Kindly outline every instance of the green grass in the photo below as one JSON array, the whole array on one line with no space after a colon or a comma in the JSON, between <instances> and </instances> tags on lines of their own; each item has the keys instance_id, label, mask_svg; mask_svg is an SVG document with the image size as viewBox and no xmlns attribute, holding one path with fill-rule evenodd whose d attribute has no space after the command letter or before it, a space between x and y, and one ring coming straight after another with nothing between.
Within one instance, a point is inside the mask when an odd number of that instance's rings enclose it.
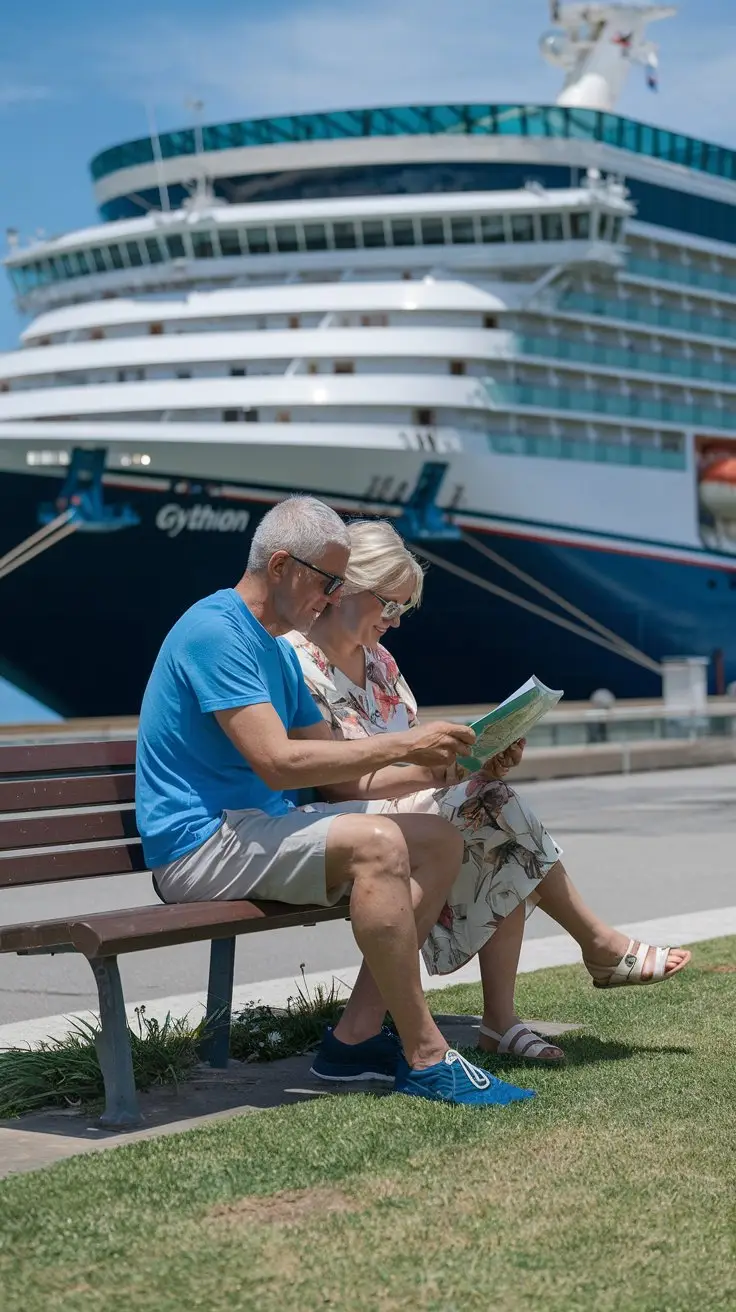
<instances>
[{"instance_id":1,"label":"green grass","mask_svg":"<svg viewBox=\"0 0 736 1312\"><path fill-rule=\"evenodd\" d=\"M50 1106L95 1106L104 1099L103 1078L95 1047L98 1025L81 1020L66 1036L41 1042L35 1046L15 1047L0 1051L0 1118L12 1118ZM325 1023L334 1023L343 1005L334 986L329 991L319 987L311 995L305 983L284 1009L249 1004L233 1017L230 1044L231 1056L240 1061L264 1061L304 1053L317 1046ZM136 1023L129 1028L136 1087L140 1090L183 1081L192 1073L199 1060L198 1047L204 1034L204 1024L168 1015L162 1023L145 1015L145 1007L136 1008Z\"/></svg>"},{"instance_id":2,"label":"green grass","mask_svg":"<svg viewBox=\"0 0 736 1312\"><path fill-rule=\"evenodd\" d=\"M562 1070L504 1068L510 1077L539 1091L535 1102L495 1111L455 1108L394 1097L330 1096L64 1162L43 1172L0 1182L0 1301L11 1310L86 1309L226 1312L337 1309L341 1312L391 1312L396 1309L448 1312L499 1307L504 1312L732 1312L736 1304L736 1052L733 1023L736 976L714 967L736 965L736 938L696 947L694 967L664 986L607 993L595 991L577 966L521 977L518 1000L522 1015L584 1021L587 1033L565 1037L568 1065ZM476 987L457 987L431 997L436 1010L476 1012L480 1001Z\"/></svg>"}]
</instances>

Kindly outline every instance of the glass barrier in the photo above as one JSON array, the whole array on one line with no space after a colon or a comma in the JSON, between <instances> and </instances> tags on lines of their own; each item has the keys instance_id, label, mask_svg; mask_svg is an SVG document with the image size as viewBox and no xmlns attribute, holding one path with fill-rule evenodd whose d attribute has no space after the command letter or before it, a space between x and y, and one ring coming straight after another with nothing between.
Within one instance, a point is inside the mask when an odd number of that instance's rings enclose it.
<instances>
[{"instance_id":1,"label":"glass barrier","mask_svg":"<svg viewBox=\"0 0 736 1312\"><path fill-rule=\"evenodd\" d=\"M498 104L494 105L470 104L466 105L391 107L255 119L203 126L201 141L205 152L237 148L334 139L422 135L490 135L572 139L598 142L716 176L736 181L736 150L604 112L575 108ZM109 148L94 157L89 168L95 181L119 170L154 162L152 139L146 137ZM160 152L164 159L197 154L197 142L194 128L159 135Z\"/></svg>"},{"instance_id":2,"label":"glass barrier","mask_svg":"<svg viewBox=\"0 0 736 1312\"><path fill-rule=\"evenodd\" d=\"M500 409L510 406L521 406L552 410L561 410L600 414L625 418L719 429L736 430L736 408L731 410L698 404L689 405L667 400L659 400L604 391L596 385L592 390L507 383L487 378L482 381L491 406Z\"/></svg>"},{"instance_id":3,"label":"glass barrier","mask_svg":"<svg viewBox=\"0 0 736 1312\"><path fill-rule=\"evenodd\" d=\"M702 315L690 311L676 310L666 306L655 306L631 299L605 298L599 295L575 292L565 295L558 303L559 310L565 313L569 311L669 328L710 337L730 338L736 343L736 318L726 319Z\"/></svg>"},{"instance_id":4,"label":"glass barrier","mask_svg":"<svg viewBox=\"0 0 736 1312\"><path fill-rule=\"evenodd\" d=\"M634 347L630 349L598 345L580 340L576 341L551 335L546 337L522 336L517 337L518 355L544 357L626 370L729 384L736 384L736 358L732 361L708 361L695 358L673 357L658 353L642 351Z\"/></svg>"},{"instance_id":5,"label":"glass barrier","mask_svg":"<svg viewBox=\"0 0 736 1312\"><path fill-rule=\"evenodd\" d=\"M677 450L666 450L654 445L632 445L609 443L599 440L591 441L549 437L486 433L489 450L503 454L533 456L543 458L649 467L663 469L684 470L687 466L684 447Z\"/></svg>"},{"instance_id":6,"label":"glass barrier","mask_svg":"<svg viewBox=\"0 0 736 1312\"><path fill-rule=\"evenodd\" d=\"M635 256L628 256L626 268L626 272L644 277L696 287L736 296L736 275L715 272L662 261Z\"/></svg>"}]
</instances>

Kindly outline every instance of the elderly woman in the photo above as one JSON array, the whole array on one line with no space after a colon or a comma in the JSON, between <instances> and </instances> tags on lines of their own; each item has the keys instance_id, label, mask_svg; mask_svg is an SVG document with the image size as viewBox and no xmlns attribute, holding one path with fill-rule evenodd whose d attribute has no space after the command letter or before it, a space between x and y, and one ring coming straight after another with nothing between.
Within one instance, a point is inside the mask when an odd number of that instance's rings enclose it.
<instances>
[{"instance_id":1,"label":"elderly woman","mask_svg":"<svg viewBox=\"0 0 736 1312\"><path fill-rule=\"evenodd\" d=\"M671 977L688 964L690 952L634 942L600 921L583 902L560 861L561 851L536 816L503 778L522 759L523 740L487 764L483 772L468 777L456 766L449 776L413 766L394 766L349 784L322 790L326 801L385 799L386 811L440 813L464 832L465 861L441 916L422 949L427 969L434 974L449 974L478 954L485 1007L479 1042L481 1049L546 1063L561 1063L564 1053L522 1025L514 1009L515 983L526 915L538 904L571 935L581 947L584 964L598 989L654 983ZM418 722L415 698L382 640L421 599L424 572L391 525L381 521L358 521L349 526L352 553L341 604L327 607L306 637L290 633L311 693L335 734L350 738L407 729Z\"/></svg>"}]
</instances>

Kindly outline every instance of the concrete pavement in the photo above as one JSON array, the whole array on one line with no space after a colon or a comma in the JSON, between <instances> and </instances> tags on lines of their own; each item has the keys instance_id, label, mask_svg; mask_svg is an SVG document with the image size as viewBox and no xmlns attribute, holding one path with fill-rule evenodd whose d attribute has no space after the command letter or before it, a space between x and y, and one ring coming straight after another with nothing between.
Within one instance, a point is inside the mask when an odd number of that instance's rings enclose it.
<instances>
[{"instance_id":1,"label":"concrete pavement","mask_svg":"<svg viewBox=\"0 0 736 1312\"><path fill-rule=\"evenodd\" d=\"M736 906L736 764L715 767L624 776L609 776L522 785L523 793L565 850L565 864L581 891L600 915L619 924ZM0 957L0 1025L96 1007L96 995L87 963L69 954L51 958ZM335 923L309 929L293 929L246 936L238 942L235 984L296 976L303 961L308 972L321 972L357 963L358 955L348 923ZM130 876L119 879L89 880L59 887L0 891L0 919L7 924L41 914L46 917L155 902L147 876ZM206 984L208 944L196 944L131 955L120 960L127 1000L131 1002L199 992ZM526 926L530 940L562 932L539 911Z\"/></svg>"}]
</instances>

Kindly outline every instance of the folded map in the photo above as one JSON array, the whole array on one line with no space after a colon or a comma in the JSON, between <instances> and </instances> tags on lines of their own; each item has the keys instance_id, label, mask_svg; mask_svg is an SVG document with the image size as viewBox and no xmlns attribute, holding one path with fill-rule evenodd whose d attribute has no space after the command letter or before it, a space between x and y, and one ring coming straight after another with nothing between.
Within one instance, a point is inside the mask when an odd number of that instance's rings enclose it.
<instances>
[{"instance_id":1,"label":"folded map","mask_svg":"<svg viewBox=\"0 0 736 1312\"><path fill-rule=\"evenodd\" d=\"M458 757L458 764L471 771L479 770L487 759L505 750L519 739L526 737L529 732L563 696L563 692L550 689L533 675L525 684L487 715L471 723L470 727L476 732L476 740L472 749L472 756Z\"/></svg>"}]
</instances>

